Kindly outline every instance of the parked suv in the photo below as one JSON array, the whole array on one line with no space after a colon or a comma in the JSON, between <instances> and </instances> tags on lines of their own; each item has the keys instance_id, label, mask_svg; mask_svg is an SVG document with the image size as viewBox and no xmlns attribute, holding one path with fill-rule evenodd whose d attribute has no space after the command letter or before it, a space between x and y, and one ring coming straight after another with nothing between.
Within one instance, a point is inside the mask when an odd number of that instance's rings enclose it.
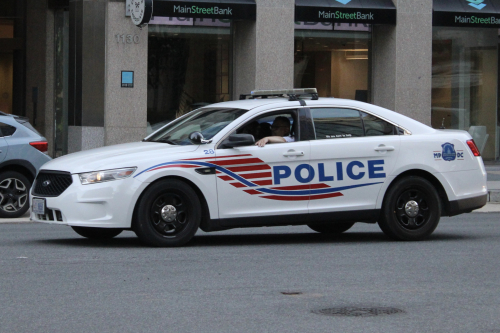
<instances>
[{"instance_id":1,"label":"parked suv","mask_svg":"<svg viewBox=\"0 0 500 333\"><path fill-rule=\"evenodd\" d=\"M48 144L46 139L32 127L27 118L8 114L0 112L0 218L13 218L21 216L29 209L29 191L38 171L43 164L51 159L47 154Z\"/></svg>"}]
</instances>

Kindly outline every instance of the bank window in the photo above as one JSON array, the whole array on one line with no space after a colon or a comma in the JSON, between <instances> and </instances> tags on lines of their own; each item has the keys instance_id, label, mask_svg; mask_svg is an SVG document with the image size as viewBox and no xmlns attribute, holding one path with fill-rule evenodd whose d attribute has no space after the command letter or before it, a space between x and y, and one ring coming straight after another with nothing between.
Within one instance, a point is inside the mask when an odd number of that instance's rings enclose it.
<instances>
[{"instance_id":1,"label":"bank window","mask_svg":"<svg viewBox=\"0 0 500 333\"><path fill-rule=\"evenodd\" d=\"M191 111L212 103L228 101L231 95L231 54L232 44L230 20L164 17L154 17L148 28L148 83L147 124L149 133L161 127L167 123Z\"/></svg>"},{"instance_id":2,"label":"bank window","mask_svg":"<svg viewBox=\"0 0 500 333\"><path fill-rule=\"evenodd\" d=\"M497 103L499 91L497 86L499 69L498 53L499 37L498 29L454 27L433 27L432 56L432 111L431 124L433 128L466 130L470 133L479 149L483 160L497 160L500 155L499 144L500 112L499 104Z\"/></svg>"},{"instance_id":3,"label":"bank window","mask_svg":"<svg viewBox=\"0 0 500 333\"><path fill-rule=\"evenodd\" d=\"M317 88L320 97L328 97L343 98L367 102L371 102L370 82L371 76L371 25L361 24L313 22L296 22L295 26L294 71L294 88L304 88L313 87Z\"/></svg>"},{"instance_id":4,"label":"bank window","mask_svg":"<svg viewBox=\"0 0 500 333\"><path fill-rule=\"evenodd\" d=\"M320 108L312 110L312 116L317 139L336 139L356 137L360 137L364 136L363 125L359 111L350 109L334 108Z\"/></svg>"},{"instance_id":5,"label":"bank window","mask_svg":"<svg viewBox=\"0 0 500 333\"><path fill-rule=\"evenodd\" d=\"M361 113L365 131L365 136L372 136L393 135L397 135L398 133L397 127L373 115L362 112Z\"/></svg>"}]
</instances>

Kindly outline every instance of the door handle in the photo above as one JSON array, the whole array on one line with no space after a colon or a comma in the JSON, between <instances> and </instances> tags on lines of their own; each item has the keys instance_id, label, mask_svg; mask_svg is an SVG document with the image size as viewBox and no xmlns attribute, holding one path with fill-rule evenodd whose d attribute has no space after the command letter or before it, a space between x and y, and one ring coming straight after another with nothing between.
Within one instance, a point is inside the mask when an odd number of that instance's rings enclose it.
<instances>
[{"instance_id":1,"label":"door handle","mask_svg":"<svg viewBox=\"0 0 500 333\"><path fill-rule=\"evenodd\" d=\"M304 152L298 151L289 150L289 151L284 153L283 156L287 157L292 156L304 156Z\"/></svg>"},{"instance_id":2,"label":"door handle","mask_svg":"<svg viewBox=\"0 0 500 333\"><path fill-rule=\"evenodd\" d=\"M393 151L395 150L395 148L391 146L379 145L379 146L374 149L374 150L378 152Z\"/></svg>"}]
</instances>

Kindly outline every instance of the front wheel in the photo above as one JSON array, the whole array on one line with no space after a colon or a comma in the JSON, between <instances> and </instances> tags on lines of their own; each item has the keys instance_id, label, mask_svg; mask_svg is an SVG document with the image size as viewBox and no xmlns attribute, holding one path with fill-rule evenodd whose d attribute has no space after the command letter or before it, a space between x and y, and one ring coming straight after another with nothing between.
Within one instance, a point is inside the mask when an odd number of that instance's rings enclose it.
<instances>
[{"instance_id":1,"label":"front wheel","mask_svg":"<svg viewBox=\"0 0 500 333\"><path fill-rule=\"evenodd\" d=\"M140 240L149 245L160 247L168 247L181 246L185 244L194 236L201 222L201 206L200 201L195 191L188 185L180 180L172 179L165 179L157 182L147 188L139 201L134 229Z\"/></svg>"},{"instance_id":2,"label":"front wheel","mask_svg":"<svg viewBox=\"0 0 500 333\"><path fill-rule=\"evenodd\" d=\"M78 234L81 236L91 239L110 239L115 237L120 234L123 230L124 229L108 228L83 227L72 226L71 228Z\"/></svg>"},{"instance_id":3,"label":"front wheel","mask_svg":"<svg viewBox=\"0 0 500 333\"><path fill-rule=\"evenodd\" d=\"M429 236L436 228L439 222L441 213L441 203L437 192L433 185L427 180L423 178L415 176L409 176L401 179L391 186L387 193L383 204L381 216L378 223L383 232L390 237L397 240L416 241L421 240Z\"/></svg>"},{"instance_id":4,"label":"front wheel","mask_svg":"<svg viewBox=\"0 0 500 333\"><path fill-rule=\"evenodd\" d=\"M308 224L308 227L313 230L317 232L331 234L339 234L344 232L350 229L355 223L353 222L342 222L342 223L320 224Z\"/></svg>"},{"instance_id":5,"label":"front wheel","mask_svg":"<svg viewBox=\"0 0 500 333\"><path fill-rule=\"evenodd\" d=\"M31 183L23 174L13 171L6 171L0 175L0 218L16 218L25 214L29 207L28 196Z\"/></svg>"}]
</instances>

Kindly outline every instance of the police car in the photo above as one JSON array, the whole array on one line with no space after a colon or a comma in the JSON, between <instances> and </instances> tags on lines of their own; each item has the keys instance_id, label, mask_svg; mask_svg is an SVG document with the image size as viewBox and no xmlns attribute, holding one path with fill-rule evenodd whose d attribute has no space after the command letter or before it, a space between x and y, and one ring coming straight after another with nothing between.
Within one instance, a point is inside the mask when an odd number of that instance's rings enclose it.
<instances>
[{"instance_id":1,"label":"police car","mask_svg":"<svg viewBox=\"0 0 500 333\"><path fill-rule=\"evenodd\" d=\"M204 231L214 231L243 227L307 225L315 231L323 233L340 233L348 230L355 222L377 223L385 234L396 240L422 240L434 231L441 217L465 213L484 206L487 200L486 173L480 153L468 132L456 130L437 130L395 112L359 101L318 97L315 89L279 91L257 91L241 96L240 100L209 105L189 113L166 125L139 142L109 146L67 155L46 163L39 172L31 193L31 220L70 226L79 234L89 238L111 238L126 230L133 230L144 243L154 246L179 246L188 242L200 227ZM257 146L255 142L274 135L278 116L289 140Z\"/></svg>"}]
</instances>

